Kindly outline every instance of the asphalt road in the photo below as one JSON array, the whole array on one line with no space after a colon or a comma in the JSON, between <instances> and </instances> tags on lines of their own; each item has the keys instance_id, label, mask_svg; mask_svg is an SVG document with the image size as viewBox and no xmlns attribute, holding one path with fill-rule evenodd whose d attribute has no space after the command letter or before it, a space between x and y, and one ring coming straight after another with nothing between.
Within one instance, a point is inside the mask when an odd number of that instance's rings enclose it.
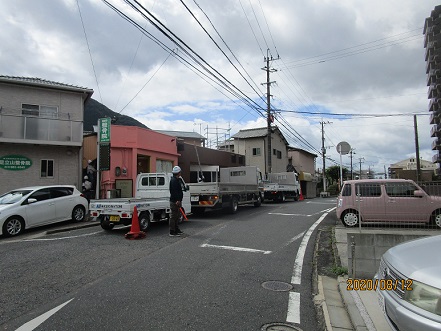
<instances>
[{"instance_id":1,"label":"asphalt road","mask_svg":"<svg viewBox=\"0 0 441 331\"><path fill-rule=\"evenodd\" d=\"M335 199L316 199L297 202L269 203L257 208L250 206L241 207L237 214L207 213L203 216L193 217L180 228L187 234L181 238L169 237L167 224L153 224L144 240L128 240L123 237L129 228L120 228L107 232L98 227L93 227L48 235L43 232L33 231L14 239L0 238L0 329L5 330L253 330L261 330L274 323L290 325L302 330L318 330L318 323L311 290L312 257L317 229L332 221L332 213L326 218L321 216L335 205Z\"/></svg>"}]
</instances>

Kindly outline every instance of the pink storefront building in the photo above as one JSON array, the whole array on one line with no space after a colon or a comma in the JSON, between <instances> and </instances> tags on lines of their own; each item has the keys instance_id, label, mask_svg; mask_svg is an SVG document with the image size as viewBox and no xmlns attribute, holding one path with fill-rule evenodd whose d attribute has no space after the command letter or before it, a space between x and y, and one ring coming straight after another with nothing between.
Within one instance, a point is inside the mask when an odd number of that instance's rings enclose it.
<instances>
[{"instance_id":1,"label":"pink storefront building","mask_svg":"<svg viewBox=\"0 0 441 331\"><path fill-rule=\"evenodd\" d=\"M132 126L111 125L110 152L110 170L100 172L100 198L111 197L132 197L135 193L136 179L138 173L145 172L171 172L173 166L178 164L178 157L176 139L177 138L148 129ZM95 159L97 154L96 147L97 136L94 134L84 137L84 151L83 168L87 167L87 161Z\"/></svg>"}]
</instances>

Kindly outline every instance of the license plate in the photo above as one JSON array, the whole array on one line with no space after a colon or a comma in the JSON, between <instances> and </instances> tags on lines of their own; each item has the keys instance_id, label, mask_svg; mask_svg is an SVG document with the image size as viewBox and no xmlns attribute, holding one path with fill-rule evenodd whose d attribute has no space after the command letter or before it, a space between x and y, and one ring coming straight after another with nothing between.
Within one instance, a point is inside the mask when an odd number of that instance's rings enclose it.
<instances>
[{"instance_id":1,"label":"license plate","mask_svg":"<svg viewBox=\"0 0 441 331\"><path fill-rule=\"evenodd\" d=\"M120 221L120 217L118 216L111 215L110 218L110 222L118 222Z\"/></svg>"},{"instance_id":2,"label":"license plate","mask_svg":"<svg viewBox=\"0 0 441 331\"><path fill-rule=\"evenodd\" d=\"M191 196L191 201L196 202L200 201L199 200L199 196Z\"/></svg>"}]
</instances>

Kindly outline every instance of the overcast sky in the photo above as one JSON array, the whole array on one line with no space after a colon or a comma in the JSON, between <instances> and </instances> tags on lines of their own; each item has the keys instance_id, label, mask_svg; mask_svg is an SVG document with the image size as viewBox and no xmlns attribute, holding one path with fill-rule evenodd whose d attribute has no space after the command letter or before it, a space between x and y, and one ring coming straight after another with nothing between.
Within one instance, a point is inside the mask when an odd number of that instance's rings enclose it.
<instances>
[{"instance_id":1,"label":"overcast sky","mask_svg":"<svg viewBox=\"0 0 441 331\"><path fill-rule=\"evenodd\" d=\"M134 1L108 0L108 4L100 0L15 0L0 2L0 75L35 77L94 89L93 98L115 111L135 118L154 130L171 130L194 131L206 136L208 130L211 147L243 128L266 127L266 76L264 59L269 55L271 62L271 105L276 124L280 127L290 145L318 154L321 150L321 122L324 122L326 155L338 164L340 158L335 145L345 140L356 151L353 160L354 168L369 168L380 173L391 164L416 155L413 114L417 114L420 154L423 159L431 161L432 156L425 67L423 26L426 19L437 4L435 0L187 0L137 0L143 7L136 6ZM350 168L350 157L343 155L343 164ZM317 159L317 168L323 167L320 155ZM151 19L164 33L146 19ZM327 166L337 164L327 159Z\"/></svg>"}]
</instances>

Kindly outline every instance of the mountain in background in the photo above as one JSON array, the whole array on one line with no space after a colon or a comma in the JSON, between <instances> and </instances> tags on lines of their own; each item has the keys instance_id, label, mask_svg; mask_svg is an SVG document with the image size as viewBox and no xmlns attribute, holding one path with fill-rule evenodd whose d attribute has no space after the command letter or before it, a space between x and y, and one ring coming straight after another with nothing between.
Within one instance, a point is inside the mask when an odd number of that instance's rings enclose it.
<instances>
[{"instance_id":1,"label":"mountain in background","mask_svg":"<svg viewBox=\"0 0 441 331\"><path fill-rule=\"evenodd\" d=\"M94 99L91 98L86 101L84 108L84 113L83 132L93 132L93 126L97 125L99 117L100 118L108 117L116 120L115 124L129 126L136 126L149 129L149 128L140 122L129 116L119 114L111 110L107 107Z\"/></svg>"}]
</instances>

